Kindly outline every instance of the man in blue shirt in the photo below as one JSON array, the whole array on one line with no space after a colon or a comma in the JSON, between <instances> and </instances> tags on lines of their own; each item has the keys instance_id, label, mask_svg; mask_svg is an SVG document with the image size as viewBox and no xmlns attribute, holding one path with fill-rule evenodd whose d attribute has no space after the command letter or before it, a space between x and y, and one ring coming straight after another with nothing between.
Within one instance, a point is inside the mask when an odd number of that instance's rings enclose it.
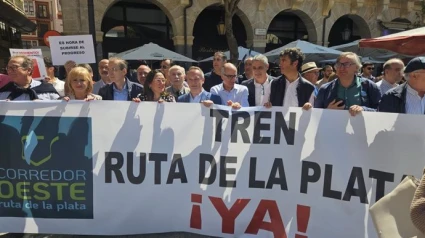
<instances>
[{"instance_id":1,"label":"man in blue shirt","mask_svg":"<svg viewBox=\"0 0 425 238\"><path fill-rule=\"evenodd\" d=\"M109 59L108 69L109 73L109 77L112 83L104 86L99 90L99 94L103 100L126 101L131 101L132 99L137 97L137 95L143 93L143 86L139 84L130 81L126 77L128 66L127 62L125 60L118 58L114 57Z\"/></svg>"},{"instance_id":2,"label":"man in blue shirt","mask_svg":"<svg viewBox=\"0 0 425 238\"><path fill-rule=\"evenodd\" d=\"M227 63L223 66L221 75L222 83L212 87L210 92L215 95L220 96L223 104L230 106L235 109L238 109L242 107L249 107L248 98L248 88L243 85L236 84L236 80L238 76L236 66L231 63Z\"/></svg>"}]
</instances>

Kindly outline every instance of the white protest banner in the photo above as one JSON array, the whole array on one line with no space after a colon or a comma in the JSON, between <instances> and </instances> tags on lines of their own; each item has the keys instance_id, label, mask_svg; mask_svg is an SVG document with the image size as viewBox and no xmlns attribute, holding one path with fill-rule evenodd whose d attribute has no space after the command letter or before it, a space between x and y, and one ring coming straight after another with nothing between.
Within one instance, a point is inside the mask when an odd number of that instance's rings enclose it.
<instances>
[{"instance_id":1,"label":"white protest banner","mask_svg":"<svg viewBox=\"0 0 425 238\"><path fill-rule=\"evenodd\" d=\"M86 102L65 102L40 102L0 103L0 147L0 231L37 233L110 235L158 233L178 231L222 237L239 237L245 234L263 237L330 237L377 237L368 209L377 199L390 192L407 174L419 177L425 164L425 129L422 125L424 116L364 112L354 118L346 111L289 109L290 113L283 113L280 107L269 109L253 108L230 111L225 107L206 108L200 104L111 102L102 101Z\"/></svg>"},{"instance_id":2,"label":"white protest banner","mask_svg":"<svg viewBox=\"0 0 425 238\"><path fill-rule=\"evenodd\" d=\"M70 60L74 61L78 64L83 63L95 63L95 53L93 43L93 39L91 35L74 35L70 36L49 36L48 41L49 39L53 65L63 65Z\"/></svg>"},{"instance_id":3,"label":"white protest banner","mask_svg":"<svg viewBox=\"0 0 425 238\"><path fill-rule=\"evenodd\" d=\"M33 62L33 67L32 78L36 80L43 80L48 76L47 74L41 49L12 49L11 47L10 52L11 56L24 55L29 57Z\"/></svg>"}]
</instances>

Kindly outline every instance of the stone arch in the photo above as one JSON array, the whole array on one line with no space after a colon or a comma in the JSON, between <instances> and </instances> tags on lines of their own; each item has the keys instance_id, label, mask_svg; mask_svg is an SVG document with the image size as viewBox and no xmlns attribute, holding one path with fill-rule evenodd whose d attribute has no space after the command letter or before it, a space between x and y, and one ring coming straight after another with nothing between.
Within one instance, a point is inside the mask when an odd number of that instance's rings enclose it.
<instances>
[{"instance_id":1,"label":"stone arch","mask_svg":"<svg viewBox=\"0 0 425 238\"><path fill-rule=\"evenodd\" d=\"M268 23L266 23L267 27L268 28L275 17L279 14L283 12L289 12L294 14L300 18L306 27L309 38L309 41L315 43L319 41L318 36L318 35L315 24L312 19L307 13L300 9L293 10L291 9L285 9L276 13L274 16L269 19Z\"/></svg>"},{"instance_id":2,"label":"stone arch","mask_svg":"<svg viewBox=\"0 0 425 238\"><path fill-rule=\"evenodd\" d=\"M95 10L95 25L96 31L101 31L102 22L104 17L107 12L113 5L122 0L96 0L95 2L94 0ZM170 0L163 1L155 0L144 0L147 2L155 5L161 9L167 17L170 22L174 34L176 34L178 31L176 24L176 19L167 7Z\"/></svg>"},{"instance_id":3,"label":"stone arch","mask_svg":"<svg viewBox=\"0 0 425 238\"><path fill-rule=\"evenodd\" d=\"M189 7L187 18L187 34L188 36L192 36L196 20L201 13L202 11L211 6L218 5L222 5L222 1L220 0L206 0L204 1L194 1L194 5L190 8ZM251 20L249 18L246 13L241 10L242 9L238 7L236 11L236 15L240 18L245 28L245 31L247 35L247 41L252 40L254 35L252 24Z\"/></svg>"},{"instance_id":4,"label":"stone arch","mask_svg":"<svg viewBox=\"0 0 425 238\"><path fill-rule=\"evenodd\" d=\"M368 38L375 37L379 36L380 32L379 27L376 20L376 13L374 9L368 6L364 6L358 9L357 12L359 14L351 14L351 8L350 4L336 3L332 9L329 17L326 22L325 37L325 41L328 42L328 38L331 30L336 21L343 16L347 16L358 26L360 34L362 38Z\"/></svg>"},{"instance_id":5,"label":"stone arch","mask_svg":"<svg viewBox=\"0 0 425 238\"><path fill-rule=\"evenodd\" d=\"M388 8L388 9L383 11L380 16L380 20L384 22L390 22L398 18L402 18L407 20L413 23L418 20L417 18L416 11L412 11L407 14L407 15L402 17L402 10L400 9L392 8Z\"/></svg>"}]
</instances>

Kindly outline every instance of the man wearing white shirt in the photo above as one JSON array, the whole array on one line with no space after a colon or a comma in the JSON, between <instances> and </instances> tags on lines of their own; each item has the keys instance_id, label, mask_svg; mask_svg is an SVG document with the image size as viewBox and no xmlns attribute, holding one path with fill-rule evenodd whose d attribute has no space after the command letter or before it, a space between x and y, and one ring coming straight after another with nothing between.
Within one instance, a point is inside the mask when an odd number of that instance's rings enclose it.
<instances>
[{"instance_id":1,"label":"man wearing white shirt","mask_svg":"<svg viewBox=\"0 0 425 238\"><path fill-rule=\"evenodd\" d=\"M270 101L265 106L277 106L298 107L302 107L308 110L314 103L314 92L315 86L300 75L300 70L304 60L304 55L299 48L288 48L280 53L280 67L282 76L272 81L271 86Z\"/></svg>"},{"instance_id":2,"label":"man wearing white shirt","mask_svg":"<svg viewBox=\"0 0 425 238\"><path fill-rule=\"evenodd\" d=\"M225 63L222 69L221 77L223 82L220 84L212 87L210 91L212 94L220 96L223 104L230 106L235 109L238 109L242 107L249 107L248 98L248 90L246 86L235 84L238 76L236 66L231 63Z\"/></svg>"},{"instance_id":3,"label":"man wearing white shirt","mask_svg":"<svg viewBox=\"0 0 425 238\"><path fill-rule=\"evenodd\" d=\"M383 79L376 83L376 84L379 88L381 92L381 95L383 95L389 90L398 86L398 83L402 80L403 76L403 72L404 64L402 60L396 58L388 60L384 64L383 69L384 75Z\"/></svg>"},{"instance_id":4,"label":"man wearing white shirt","mask_svg":"<svg viewBox=\"0 0 425 238\"><path fill-rule=\"evenodd\" d=\"M249 94L248 98L249 106L253 107L256 106L263 106L269 102L271 89L271 83L274 78L266 73L269 68L268 58L261 54L255 56L252 60L253 78L241 83L248 88Z\"/></svg>"},{"instance_id":5,"label":"man wearing white shirt","mask_svg":"<svg viewBox=\"0 0 425 238\"><path fill-rule=\"evenodd\" d=\"M378 109L381 112L403 113L408 114L419 114L423 115L425 111L425 57L417 57L408 62L404 70L406 82L390 90L383 95L380 102Z\"/></svg>"},{"instance_id":6,"label":"man wearing white shirt","mask_svg":"<svg viewBox=\"0 0 425 238\"><path fill-rule=\"evenodd\" d=\"M56 90L61 97L65 96L64 90L65 84L65 82L55 77L55 68L53 65L52 60L48 57L44 57L44 61L45 65L46 68L47 76L44 81L53 85Z\"/></svg>"}]
</instances>

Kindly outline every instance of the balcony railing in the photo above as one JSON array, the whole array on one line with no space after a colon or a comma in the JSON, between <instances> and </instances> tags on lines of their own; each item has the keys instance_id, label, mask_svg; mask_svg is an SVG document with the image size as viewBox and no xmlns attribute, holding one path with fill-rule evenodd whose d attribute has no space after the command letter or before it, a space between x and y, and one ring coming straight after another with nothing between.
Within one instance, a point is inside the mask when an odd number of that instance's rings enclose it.
<instances>
[{"instance_id":1,"label":"balcony railing","mask_svg":"<svg viewBox=\"0 0 425 238\"><path fill-rule=\"evenodd\" d=\"M23 14L24 14L24 0L0 0L0 2L5 2L5 3L10 5L17 10Z\"/></svg>"}]
</instances>

